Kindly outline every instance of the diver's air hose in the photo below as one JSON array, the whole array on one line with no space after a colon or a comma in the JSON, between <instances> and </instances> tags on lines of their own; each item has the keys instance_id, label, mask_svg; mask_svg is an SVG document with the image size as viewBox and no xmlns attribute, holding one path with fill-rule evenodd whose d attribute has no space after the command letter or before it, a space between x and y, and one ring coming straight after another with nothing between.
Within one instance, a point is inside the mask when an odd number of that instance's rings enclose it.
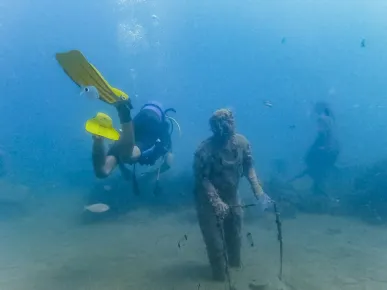
<instances>
[{"instance_id":1,"label":"diver's air hose","mask_svg":"<svg viewBox=\"0 0 387 290\"><path fill-rule=\"evenodd\" d=\"M182 134L180 125L179 124L175 118L168 116L165 117L171 122L172 126L171 135L173 132L173 128L174 128L173 124L177 124L175 125L177 126L179 133L180 138Z\"/></svg>"}]
</instances>

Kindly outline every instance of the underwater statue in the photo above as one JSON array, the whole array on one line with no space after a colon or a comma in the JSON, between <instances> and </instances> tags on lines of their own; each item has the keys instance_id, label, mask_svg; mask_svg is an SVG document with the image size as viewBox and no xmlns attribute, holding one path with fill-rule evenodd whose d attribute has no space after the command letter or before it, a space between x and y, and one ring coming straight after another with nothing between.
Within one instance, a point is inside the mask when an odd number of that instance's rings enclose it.
<instances>
[{"instance_id":1,"label":"underwater statue","mask_svg":"<svg viewBox=\"0 0 387 290\"><path fill-rule=\"evenodd\" d=\"M222 282L227 278L228 266L240 268L241 262L240 252L241 244L242 210L238 190L238 186L242 176L247 177L253 192L263 209L267 208L271 200L264 192L257 177L253 164L252 152L248 140L242 135L236 133L233 113L227 109L221 109L214 112L209 121L213 135L201 143L195 152L193 169L195 178L194 191L198 220L204 240L214 279Z\"/></svg>"},{"instance_id":2,"label":"underwater statue","mask_svg":"<svg viewBox=\"0 0 387 290\"><path fill-rule=\"evenodd\" d=\"M303 175L309 175L313 181L313 191L317 194L326 194L324 189L326 180L334 168L340 151L335 128L335 119L331 109L327 103L323 102L318 102L315 106L315 112L317 115L317 135L315 140L309 148L304 158L306 169L292 180L305 176Z\"/></svg>"}]
</instances>

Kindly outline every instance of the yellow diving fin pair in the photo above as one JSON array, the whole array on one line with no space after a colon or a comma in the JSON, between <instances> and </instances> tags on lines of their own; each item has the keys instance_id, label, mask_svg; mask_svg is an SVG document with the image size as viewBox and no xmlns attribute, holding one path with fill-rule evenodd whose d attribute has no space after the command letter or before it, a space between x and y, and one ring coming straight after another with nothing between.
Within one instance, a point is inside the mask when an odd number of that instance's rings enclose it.
<instances>
[{"instance_id":1,"label":"yellow diving fin pair","mask_svg":"<svg viewBox=\"0 0 387 290\"><path fill-rule=\"evenodd\" d=\"M111 86L100 73L95 66L88 62L88 61L79 50L72 50L70 51L56 54L56 58L58 62L70 78L80 87L94 86L97 90L99 99L109 104L113 104L119 100L125 100L130 98L125 92ZM86 131L92 134L116 141L120 138L120 134L113 126L112 119L106 114L99 112L95 117L88 120L85 125Z\"/></svg>"},{"instance_id":2,"label":"yellow diving fin pair","mask_svg":"<svg viewBox=\"0 0 387 290\"><path fill-rule=\"evenodd\" d=\"M107 103L112 104L120 100L125 100L130 97L124 92L118 89L113 87L108 83L97 69L90 63L87 60L80 51L76 50L70 50L72 51L61 53L57 53L56 58L58 62L70 78L80 87L93 86L97 89L99 94L99 98L103 101Z\"/></svg>"}]
</instances>

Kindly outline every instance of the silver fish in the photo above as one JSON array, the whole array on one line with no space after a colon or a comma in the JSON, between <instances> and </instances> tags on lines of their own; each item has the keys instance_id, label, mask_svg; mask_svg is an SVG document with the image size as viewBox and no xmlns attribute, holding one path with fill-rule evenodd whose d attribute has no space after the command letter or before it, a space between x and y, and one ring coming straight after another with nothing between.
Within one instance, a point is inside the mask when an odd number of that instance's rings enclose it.
<instances>
[{"instance_id":1,"label":"silver fish","mask_svg":"<svg viewBox=\"0 0 387 290\"><path fill-rule=\"evenodd\" d=\"M94 86L82 86L80 94L81 96L85 96L91 99L99 99L99 93L96 87Z\"/></svg>"},{"instance_id":2,"label":"silver fish","mask_svg":"<svg viewBox=\"0 0 387 290\"><path fill-rule=\"evenodd\" d=\"M111 208L108 205L100 203L95 204L89 205L84 207L85 210L95 213L102 213L107 211Z\"/></svg>"},{"instance_id":3,"label":"silver fish","mask_svg":"<svg viewBox=\"0 0 387 290\"><path fill-rule=\"evenodd\" d=\"M270 107L270 108L274 106L273 105L270 101L267 100L263 102L265 106Z\"/></svg>"}]
</instances>

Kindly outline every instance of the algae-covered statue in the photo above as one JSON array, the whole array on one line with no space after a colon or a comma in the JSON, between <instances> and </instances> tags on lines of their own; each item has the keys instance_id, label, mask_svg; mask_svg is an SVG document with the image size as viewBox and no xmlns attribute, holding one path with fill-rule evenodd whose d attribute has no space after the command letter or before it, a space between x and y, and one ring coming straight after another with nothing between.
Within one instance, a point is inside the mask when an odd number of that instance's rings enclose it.
<instances>
[{"instance_id":1,"label":"algae-covered statue","mask_svg":"<svg viewBox=\"0 0 387 290\"><path fill-rule=\"evenodd\" d=\"M340 151L339 143L337 138L335 120L333 113L329 105L325 102L317 102L314 109L317 116L317 134L315 139L308 149L305 155L304 160L306 167L307 168L290 180L290 182L308 175L313 181L313 193L320 195L327 195L325 191L326 182L329 176L334 170Z\"/></svg>"},{"instance_id":2,"label":"algae-covered statue","mask_svg":"<svg viewBox=\"0 0 387 290\"><path fill-rule=\"evenodd\" d=\"M240 200L238 192L238 187L241 177L247 177L253 192L264 209L272 201L264 192L257 177L253 164L253 158L249 142L244 136L236 133L233 113L227 109L221 109L214 112L209 121L213 135L201 143L195 153L194 162L195 187L194 192L199 223L207 250L208 257L211 265L214 279L221 281L226 279L228 266L240 268L241 260L240 254L241 242L242 208L240 206Z\"/></svg>"},{"instance_id":3,"label":"algae-covered statue","mask_svg":"<svg viewBox=\"0 0 387 290\"><path fill-rule=\"evenodd\" d=\"M339 155L339 146L335 130L335 120L331 109L327 103L323 102L318 102L315 106L315 111L318 117L317 120L318 130L316 138L314 142L310 147L304 159L307 167L307 174L314 180L314 187L313 189L315 193L323 193L325 192L324 188L325 182L329 174L333 170Z\"/></svg>"}]
</instances>

